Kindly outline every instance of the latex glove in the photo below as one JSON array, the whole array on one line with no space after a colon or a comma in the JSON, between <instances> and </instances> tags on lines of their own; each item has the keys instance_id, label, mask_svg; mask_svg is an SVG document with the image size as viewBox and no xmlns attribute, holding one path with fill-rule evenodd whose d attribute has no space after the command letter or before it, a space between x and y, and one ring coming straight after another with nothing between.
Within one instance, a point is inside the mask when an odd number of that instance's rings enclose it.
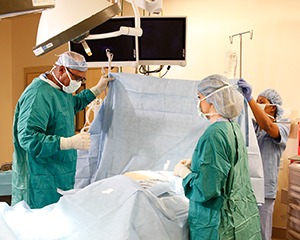
<instances>
[{"instance_id":1,"label":"latex glove","mask_svg":"<svg viewBox=\"0 0 300 240\"><path fill-rule=\"evenodd\" d=\"M191 173L191 172L190 168L186 165L181 163L180 161L175 167L174 170L174 175L177 176L184 178L190 173Z\"/></svg>"},{"instance_id":2,"label":"latex glove","mask_svg":"<svg viewBox=\"0 0 300 240\"><path fill-rule=\"evenodd\" d=\"M191 164L192 160L190 159L183 159L185 160L181 160L180 163L184 164L190 168L191 166Z\"/></svg>"},{"instance_id":3,"label":"latex glove","mask_svg":"<svg viewBox=\"0 0 300 240\"><path fill-rule=\"evenodd\" d=\"M114 80L114 78L108 78L108 75L103 75L100 79L97 85L95 86L90 89L94 94L96 96L100 95L102 91L104 91L108 85L108 82Z\"/></svg>"},{"instance_id":4,"label":"latex glove","mask_svg":"<svg viewBox=\"0 0 300 240\"><path fill-rule=\"evenodd\" d=\"M68 138L61 137L60 142L60 146L61 150L75 149L80 150L88 150L90 146L90 133L88 133L82 132L84 133L80 133Z\"/></svg>"},{"instance_id":5,"label":"latex glove","mask_svg":"<svg viewBox=\"0 0 300 240\"><path fill-rule=\"evenodd\" d=\"M252 86L243 79L241 79L243 78L239 79L237 83L242 89L243 93L246 98L248 102L252 100L253 99L252 94Z\"/></svg>"}]
</instances>

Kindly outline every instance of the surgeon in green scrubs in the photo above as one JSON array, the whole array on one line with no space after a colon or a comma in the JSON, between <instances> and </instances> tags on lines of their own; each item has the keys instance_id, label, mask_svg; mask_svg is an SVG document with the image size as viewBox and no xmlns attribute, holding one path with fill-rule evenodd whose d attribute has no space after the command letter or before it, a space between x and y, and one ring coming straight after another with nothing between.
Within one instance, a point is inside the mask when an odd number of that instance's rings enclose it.
<instances>
[{"instance_id":1,"label":"surgeon in green scrubs","mask_svg":"<svg viewBox=\"0 0 300 240\"><path fill-rule=\"evenodd\" d=\"M210 119L211 124L200 138L195 149L191 159L183 160L176 165L174 171L175 175L183 178L183 185L186 197L189 199L189 215L188 220L190 231L190 240L196 240L205 239L209 240L228 239L261 239L260 228L260 217L255 196L252 188L248 166L248 158L247 151L243 136L239 126L233 119L240 114L243 108L243 96L236 90L236 86L232 86L226 77L221 75L211 75L202 80L198 86L198 95L199 99L198 108L199 115L204 118Z\"/></svg>"},{"instance_id":2,"label":"surgeon in green scrubs","mask_svg":"<svg viewBox=\"0 0 300 240\"><path fill-rule=\"evenodd\" d=\"M106 75L102 76L97 85L90 89L84 90L76 95L71 94L78 89L85 80L87 69L87 64L84 57L77 53L68 51L60 55L54 66L50 71L35 78L22 94L16 106L13 125L13 142L14 146L12 176L12 206L23 200L32 208L41 208L47 205L57 202L61 196L56 189L68 190L72 189L74 185L78 149L88 150L90 145L90 138L89 133L85 133L75 134L75 128L74 119L75 115L78 111L82 110L102 92L113 78L108 78Z\"/></svg>"}]
</instances>

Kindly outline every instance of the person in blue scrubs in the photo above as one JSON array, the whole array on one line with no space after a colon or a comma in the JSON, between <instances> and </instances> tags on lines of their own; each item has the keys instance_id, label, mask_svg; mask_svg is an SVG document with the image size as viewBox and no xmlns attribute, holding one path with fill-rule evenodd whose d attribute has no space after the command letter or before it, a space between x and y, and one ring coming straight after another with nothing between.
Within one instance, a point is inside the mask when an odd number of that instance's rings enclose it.
<instances>
[{"instance_id":1,"label":"person in blue scrubs","mask_svg":"<svg viewBox=\"0 0 300 240\"><path fill-rule=\"evenodd\" d=\"M281 156L286 147L289 134L289 130L287 126L281 123L277 123L276 120L281 117L284 111L281 107L282 103L282 98L276 90L272 89L267 89L260 93L256 101L252 98L252 86L243 79L240 79L237 84L241 87L255 118L253 122L261 154L264 172L265 192L265 202L259 209L261 220L261 232L263 240L271 240L272 230L273 213L278 183L278 174Z\"/></svg>"},{"instance_id":2,"label":"person in blue scrubs","mask_svg":"<svg viewBox=\"0 0 300 240\"><path fill-rule=\"evenodd\" d=\"M102 76L97 85L89 89L84 90L76 95L71 94L78 89L85 80L87 69L87 64L83 56L77 53L68 51L60 55L55 65L50 71L35 78L22 94L16 106L13 125L13 141L14 147L12 173L12 206L23 200L28 204L30 208L40 208L58 201L61 195L57 191L57 189L66 190L72 189L74 185L77 159L77 149L88 150L90 145L90 137L89 133L85 133L75 134L75 128L74 119L75 115L78 111L82 110L102 92L113 78L108 78L106 75Z\"/></svg>"},{"instance_id":3,"label":"person in blue scrubs","mask_svg":"<svg viewBox=\"0 0 300 240\"><path fill-rule=\"evenodd\" d=\"M183 185L186 197L189 199L189 213L188 220L191 240L198 240L205 239L209 240L228 239L261 239L260 228L260 218L255 195L252 188L248 166L248 156L244 137L238 124L233 118L239 115L243 109L243 105L244 99L242 94L236 90L237 85L232 86L226 77L221 75L211 75L201 81L198 86L198 95L199 99L198 108L199 115L204 118L210 119L211 124L199 139L191 159L181 161L175 166L174 175L178 176L183 178Z\"/></svg>"}]
</instances>

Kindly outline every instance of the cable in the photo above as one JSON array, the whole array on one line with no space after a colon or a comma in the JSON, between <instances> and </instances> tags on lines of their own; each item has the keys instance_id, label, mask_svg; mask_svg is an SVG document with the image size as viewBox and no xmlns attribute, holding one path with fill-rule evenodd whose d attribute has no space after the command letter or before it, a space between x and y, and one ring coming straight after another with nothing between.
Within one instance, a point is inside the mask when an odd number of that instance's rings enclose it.
<instances>
[{"instance_id":1,"label":"cable","mask_svg":"<svg viewBox=\"0 0 300 240\"><path fill-rule=\"evenodd\" d=\"M166 72L160 77L162 78L167 74L171 67L171 65L168 65Z\"/></svg>"},{"instance_id":2,"label":"cable","mask_svg":"<svg viewBox=\"0 0 300 240\"><path fill-rule=\"evenodd\" d=\"M139 71L140 73L145 75L151 73L157 73L161 71L163 69L164 65L160 65L160 67L154 70L150 70L152 71L146 69L145 65L141 65L139 68Z\"/></svg>"},{"instance_id":3,"label":"cable","mask_svg":"<svg viewBox=\"0 0 300 240\"><path fill-rule=\"evenodd\" d=\"M140 73L146 75L150 73L157 73L161 72L164 67L164 65L160 65L160 67L154 70L148 71L150 70L147 70L145 65L140 65L139 70ZM166 72L159 78L162 78L167 74L171 67L171 65L168 65L167 68Z\"/></svg>"}]
</instances>

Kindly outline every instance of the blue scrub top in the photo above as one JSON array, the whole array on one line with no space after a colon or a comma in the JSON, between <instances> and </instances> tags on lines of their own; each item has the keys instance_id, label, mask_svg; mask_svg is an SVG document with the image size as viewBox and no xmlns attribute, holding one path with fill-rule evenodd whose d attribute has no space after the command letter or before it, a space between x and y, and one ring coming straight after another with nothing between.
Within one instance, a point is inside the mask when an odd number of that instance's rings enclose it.
<instances>
[{"instance_id":1,"label":"blue scrub top","mask_svg":"<svg viewBox=\"0 0 300 240\"><path fill-rule=\"evenodd\" d=\"M289 130L287 126L281 123L276 123L279 129L280 135L280 139L276 139L272 137L267 133L263 130L260 131L260 127L258 123L253 119L253 123L259 146L261 154L264 172L265 198L271 198L275 199L276 197L278 181L278 174L280 163L280 159L283 152L285 150L289 134Z\"/></svg>"}]
</instances>

